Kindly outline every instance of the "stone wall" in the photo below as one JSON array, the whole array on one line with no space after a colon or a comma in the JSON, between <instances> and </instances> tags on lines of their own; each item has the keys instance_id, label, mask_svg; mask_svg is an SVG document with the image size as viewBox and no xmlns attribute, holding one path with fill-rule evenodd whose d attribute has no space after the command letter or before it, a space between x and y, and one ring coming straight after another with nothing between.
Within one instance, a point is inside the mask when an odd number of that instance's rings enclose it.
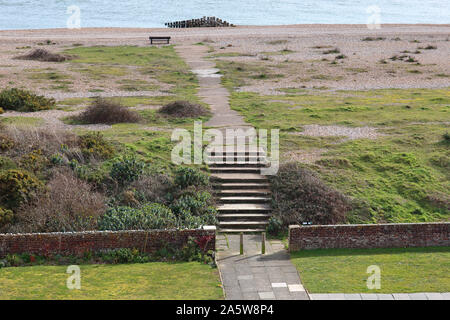
<instances>
[{"instance_id":1,"label":"stone wall","mask_svg":"<svg viewBox=\"0 0 450 320\"><path fill-rule=\"evenodd\" d=\"M378 224L356 225L330 225L302 226L294 225L289 227L289 247L290 251L296 251L306 249L349 248L384 248L407 247L448 246L450 246L450 223L409 223L407 224Z\"/></svg>"},{"instance_id":2,"label":"stone wall","mask_svg":"<svg viewBox=\"0 0 450 320\"><path fill-rule=\"evenodd\" d=\"M51 253L64 255L81 254L87 251L98 251L110 249L125 248L135 248L148 253L152 253L166 245L176 248L182 248L187 242L190 236L199 239L206 237L210 238L206 250L215 250L215 228L206 230L197 229L195 230L160 230L138 231L103 231L81 232L53 233L15 234L0 234L0 258L11 253L31 253L41 255L46 255Z\"/></svg>"}]
</instances>

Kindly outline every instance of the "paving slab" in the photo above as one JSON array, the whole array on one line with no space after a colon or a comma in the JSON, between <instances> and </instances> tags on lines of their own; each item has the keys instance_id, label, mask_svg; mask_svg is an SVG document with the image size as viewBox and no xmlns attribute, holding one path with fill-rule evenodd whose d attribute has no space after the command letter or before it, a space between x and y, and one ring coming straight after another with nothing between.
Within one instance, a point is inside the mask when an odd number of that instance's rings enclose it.
<instances>
[{"instance_id":1,"label":"paving slab","mask_svg":"<svg viewBox=\"0 0 450 320\"><path fill-rule=\"evenodd\" d=\"M394 294L396 293L393 294L394 300L411 300L410 296L408 296L410 295L406 293Z\"/></svg>"},{"instance_id":2,"label":"paving slab","mask_svg":"<svg viewBox=\"0 0 450 320\"><path fill-rule=\"evenodd\" d=\"M244 255L234 253L239 250L239 235L234 235L226 234L225 238L227 243L226 247L222 244L221 251L217 251L217 261L224 287L226 297L229 299L229 292L231 292L231 297L241 297L241 299L255 299L257 293L259 299L296 300L308 300L309 296L302 285L297 270L292 264L284 247L277 241L266 242L266 254L262 255L260 249L261 239L261 235L244 235ZM276 244L276 249L271 245ZM240 295L235 292L240 292Z\"/></svg>"},{"instance_id":3,"label":"paving slab","mask_svg":"<svg viewBox=\"0 0 450 320\"><path fill-rule=\"evenodd\" d=\"M411 300L428 300L428 299L425 293L410 293L409 295Z\"/></svg>"},{"instance_id":4,"label":"paving slab","mask_svg":"<svg viewBox=\"0 0 450 320\"><path fill-rule=\"evenodd\" d=\"M362 300L361 294L344 294L345 301L346 300Z\"/></svg>"}]
</instances>

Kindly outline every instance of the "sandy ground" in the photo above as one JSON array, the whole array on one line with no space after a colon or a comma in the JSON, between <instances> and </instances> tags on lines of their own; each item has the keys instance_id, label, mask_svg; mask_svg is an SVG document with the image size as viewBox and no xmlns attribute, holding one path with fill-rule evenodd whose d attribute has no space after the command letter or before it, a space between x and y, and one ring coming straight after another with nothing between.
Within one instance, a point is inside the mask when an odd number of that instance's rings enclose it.
<instances>
[{"instance_id":1,"label":"sandy ground","mask_svg":"<svg viewBox=\"0 0 450 320\"><path fill-rule=\"evenodd\" d=\"M12 77L18 85L30 86L41 93L51 93L56 97L59 91L43 87L24 76L23 70L53 68L74 78L66 96L83 96L90 89L99 87L108 95L123 95L112 80L106 79L99 83L90 82L66 64L53 64L30 61L13 60L13 57L27 52L32 49L16 49L23 47L35 48L39 42L50 40L57 44L43 47L56 52L76 44L89 45L131 45L148 46L148 35L172 36L172 44L187 45L202 41L214 49L214 54L229 53L240 53L244 56L230 57L221 57L220 59L249 63L265 66L284 77L262 81L251 82L240 90L259 92L265 94L283 94L279 89L283 88L332 89L413 88L433 88L449 86L450 72L450 25L382 25L380 30L370 30L364 25L291 25L289 26L252 26L229 28L153 29L133 29L97 28L76 30L60 29L36 30L0 31L0 86L7 86ZM393 61L389 59L395 55L400 56L413 57L419 64L399 60ZM324 51L336 48L347 58L335 60L336 54L324 54ZM162 86L154 94L162 93L168 88L150 77L143 80ZM367 37L384 38L377 41L361 41ZM289 54L279 54L284 49L290 50ZM126 79L135 76L132 69ZM421 49L431 45L437 49ZM280 39L282 43L275 43Z\"/></svg>"}]
</instances>

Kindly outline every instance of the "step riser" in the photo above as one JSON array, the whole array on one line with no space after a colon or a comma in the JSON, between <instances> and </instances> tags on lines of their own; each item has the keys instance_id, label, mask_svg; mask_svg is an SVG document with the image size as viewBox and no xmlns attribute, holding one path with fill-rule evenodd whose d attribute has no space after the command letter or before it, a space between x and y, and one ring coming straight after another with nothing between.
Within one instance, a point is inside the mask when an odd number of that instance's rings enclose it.
<instances>
[{"instance_id":1,"label":"step riser","mask_svg":"<svg viewBox=\"0 0 450 320\"><path fill-rule=\"evenodd\" d=\"M241 179L234 178L226 179L216 178L212 180L214 184L215 183L219 183L217 184L224 183L257 183L266 184L268 183L268 179L251 179L253 178Z\"/></svg>"},{"instance_id":2,"label":"step riser","mask_svg":"<svg viewBox=\"0 0 450 320\"><path fill-rule=\"evenodd\" d=\"M270 187L266 184L257 184L245 186L246 185L234 185L236 186L231 185L225 186L222 184L214 184L213 187L217 190L250 190L248 189L256 190L260 189L265 190L263 189L267 189Z\"/></svg>"},{"instance_id":3,"label":"step riser","mask_svg":"<svg viewBox=\"0 0 450 320\"><path fill-rule=\"evenodd\" d=\"M251 173L260 174L261 170L262 169L254 168L220 168L210 167L210 172L213 173Z\"/></svg>"},{"instance_id":4,"label":"step riser","mask_svg":"<svg viewBox=\"0 0 450 320\"><path fill-rule=\"evenodd\" d=\"M239 162L235 161L237 162L232 162L228 163L224 162L222 163L218 163L212 162L207 164L210 166L210 170L211 170L215 168L248 168L246 167L255 168L260 168L267 167L267 164L260 162L254 163L256 162Z\"/></svg>"},{"instance_id":5,"label":"step riser","mask_svg":"<svg viewBox=\"0 0 450 320\"><path fill-rule=\"evenodd\" d=\"M232 203L240 203L257 204L268 203L270 202L270 198L269 200L265 199L261 199L243 200L237 199L233 200L223 199L219 199L218 202L223 204Z\"/></svg>"},{"instance_id":6,"label":"step riser","mask_svg":"<svg viewBox=\"0 0 450 320\"><path fill-rule=\"evenodd\" d=\"M218 191L214 194L217 196L220 197L225 197L229 196L234 197L238 196L261 197L270 197L270 192L265 192L261 191L261 192L256 191L252 192L242 192L242 190L238 190L231 192L223 192L223 188L222 191Z\"/></svg>"}]
</instances>

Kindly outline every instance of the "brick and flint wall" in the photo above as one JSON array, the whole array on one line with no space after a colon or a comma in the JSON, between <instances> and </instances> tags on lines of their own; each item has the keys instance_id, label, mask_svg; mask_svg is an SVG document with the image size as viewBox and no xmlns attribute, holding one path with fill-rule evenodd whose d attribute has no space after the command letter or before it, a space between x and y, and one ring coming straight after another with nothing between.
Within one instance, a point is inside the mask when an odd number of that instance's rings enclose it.
<instances>
[{"instance_id":1,"label":"brick and flint wall","mask_svg":"<svg viewBox=\"0 0 450 320\"><path fill-rule=\"evenodd\" d=\"M408 223L404 224L378 224L356 225L330 225L302 226L294 225L289 227L289 250L294 251L312 249L343 248L386 248L417 247L440 246L450 246L450 223Z\"/></svg>"},{"instance_id":2,"label":"brick and flint wall","mask_svg":"<svg viewBox=\"0 0 450 320\"><path fill-rule=\"evenodd\" d=\"M13 234L0 234L0 257L14 253L31 253L41 255L55 254L70 255L77 255L89 251L93 252L111 249L126 248L134 249L135 248L143 252L152 253L165 246L181 249L188 242L189 236L199 240L205 237L210 238L205 250L215 250L215 229L197 229L195 230L160 230L138 231L103 231L81 232L53 233Z\"/></svg>"}]
</instances>

